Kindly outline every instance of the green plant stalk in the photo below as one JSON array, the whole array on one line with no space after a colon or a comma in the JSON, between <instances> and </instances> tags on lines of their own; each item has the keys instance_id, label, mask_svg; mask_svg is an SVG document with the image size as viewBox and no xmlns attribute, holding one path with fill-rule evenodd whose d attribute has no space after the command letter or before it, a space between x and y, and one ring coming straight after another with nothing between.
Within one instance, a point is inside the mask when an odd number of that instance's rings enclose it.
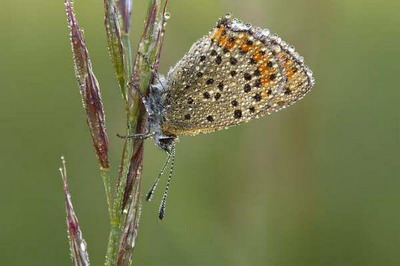
<instances>
[{"instance_id":1,"label":"green plant stalk","mask_svg":"<svg viewBox=\"0 0 400 266\"><path fill-rule=\"evenodd\" d=\"M124 143L123 151L113 205L112 211L111 228L108 245L105 266L121 265L130 265L132 260L132 253L136 238L141 209L140 197L143 163L143 140L137 139L126 139ZM124 71L125 80L131 82L126 82L125 93L126 91L127 130L126 134L131 134L143 132L146 127L146 112L137 93L138 88L145 95L154 77L151 68L141 54L146 56L150 62L156 62L158 66L159 53L161 47L164 19L162 15L166 11L161 8L162 0L149 0L149 5L145 27L138 49L137 57L133 66L131 62L132 56L129 33L122 31L120 40L122 44ZM119 23L118 27L121 28Z\"/></svg>"},{"instance_id":2,"label":"green plant stalk","mask_svg":"<svg viewBox=\"0 0 400 266\"><path fill-rule=\"evenodd\" d=\"M123 48L124 56L124 62L125 70L124 70L126 81L129 81L131 79L133 67L132 64L132 52L130 38L130 33L128 32L122 32L121 37L122 44L124 49ZM125 87L125 93L129 90L129 86L128 82L126 82Z\"/></svg>"},{"instance_id":3,"label":"green plant stalk","mask_svg":"<svg viewBox=\"0 0 400 266\"><path fill-rule=\"evenodd\" d=\"M116 253L114 250L117 248L115 247L118 242L120 235L120 223L114 215L111 224L111 228L109 238L109 240L106 253L105 265L108 266L116 265Z\"/></svg>"},{"instance_id":4,"label":"green plant stalk","mask_svg":"<svg viewBox=\"0 0 400 266\"><path fill-rule=\"evenodd\" d=\"M107 250L106 265L114 265L116 258L122 256L122 260L118 260L118 265L129 265L131 262L131 253L129 253L129 260L126 259L126 253L123 244L128 244L133 248L137 232L137 228L140 215L140 194L143 152L143 140L126 140L124 146L124 151L120 169L120 177L118 183L114 200L112 227ZM127 121L128 127L127 134L132 134L142 132L145 127L145 119L146 114L139 97L135 90L139 88L145 96L153 77L151 68L143 57L138 55L135 60L130 87L127 91L128 95L128 106ZM144 32L138 48L138 52L148 57L149 61L154 62L158 57L160 36L161 32L158 35L153 33L160 29L164 21L161 17L162 12L160 0L149 0L148 14ZM122 243L121 237L128 213L134 220L131 232L133 236L127 237L131 243ZM130 40L125 36L125 41ZM134 90L131 86L137 86ZM129 179L131 183L128 183Z\"/></svg>"},{"instance_id":5,"label":"green plant stalk","mask_svg":"<svg viewBox=\"0 0 400 266\"><path fill-rule=\"evenodd\" d=\"M120 179L116 189L114 200L112 213L111 228L108 245L105 266L111 266L116 265L119 246L125 220L129 205L127 203L124 207L124 196L127 178L132 161L136 154L140 153L141 144L138 144L136 140L126 139L124 146L123 157L121 161L120 172L121 179ZM137 123L132 120L128 122L128 127L127 134L133 134L137 132L136 127ZM140 191L134 191L134 199L140 206ZM143 120L144 111L143 109L140 115L139 111L137 116ZM133 187L140 187L140 183L137 186L133 183ZM136 173L141 176L141 170ZM142 178L136 178L139 182ZM140 103L140 99L138 99L138 106Z\"/></svg>"},{"instance_id":6,"label":"green plant stalk","mask_svg":"<svg viewBox=\"0 0 400 266\"><path fill-rule=\"evenodd\" d=\"M132 147L131 146L132 139L126 139L124 143L123 152L121 161L119 177L116 189L113 205L112 211L111 228L107 247L105 265L110 266L115 265L116 261L117 252L118 244L120 238L121 232L121 210L124 187L122 183L122 178L126 175L129 162L126 158L130 158L131 153L128 147Z\"/></svg>"},{"instance_id":7,"label":"green plant stalk","mask_svg":"<svg viewBox=\"0 0 400 266\"><path fill-rule=\"evenodd\" d=\"M124 187L122 178L126 176L129 165L129 159L132 153L132 149L131 149L133 141L130 139L126 139L124 143L123 151L118 180L114 201L111 214L111 228L107 250L105 265L115 265L118 245L121 233L121 225L123 222L121 219L121 210ZM121 31L121 38L123 57L124 75L123 80L128 81L131 79L132 73L132 52L130 38L130 32ZM125 82L122 92L124 99L129 98L126 94L129 88L128 82ZM128 129L127 134L133 133L132 127L128 125ZM121 28L122 21L119 18L117 21L120 23L118 28ZM126 111L128 112L128 107L126 107Z\"/></svg>"},{"instance_id":8,"label":"green plant stalk","mask_svg":"<svg viewBox=\"0 0 400 266\"><path fill-rule=\"evenodd\" d=\"M123 217L121 214L122 204L124 191L124 187L123 178L127 175L129 164L129 159L132 155L133 145L133 141L130 139L126 139L124 143L122 158L120 167L120 171L112 210L111 221L111 228L107 250L106 260L105 265L107 266L116 265L118 245L122 231L121 225L123 224ZM123 47L124 47L123 52L124 52L125 80L130 80L132 75L132 52L129 32L123 32L121 35L121 39ZM135 127L131 128L130 123L128 123L127 135L132 134L136 132ZM130 84L126 83L124 92L126 93L129 89L129 85ZM129 109L126 107L127 113ZM127 119L129 120L129 114Z\"/></svg>"},{"instance_id":9,"label":"green plant stalk","mask_svg":"<svg viewBox=\"0 0 400 266\"><path fill-rule=\"evenodd\" d=\"M138 55L135 62L131 85L129 92L138 98L140 104L140 99L136 91L141 89L142 95L146 95L148 90L154 79L152 68L156 71L158 66L158 62L162 46L165 22L166 18L165 13L168 1L164 1L164 8L162 8L162 0L149 1L148 13L145 25L145 29L138 47ZM134 142L134 151L129 168L124 196L124 208L127 212L123 212L124 220L124 227L120 242L117 265L132 265L133 252L138 232L141 209L140 197L143 165L143 140L137 139ZM146 129L145 121L146 112L142 104L137 105L128 105L132 108L130 113L138 114L139 118L135 121L138 132L142 132ZM151 67L148 62L152 65Z\"/></svg>"},{"instance_id":10,"label":"green plant stalk","mask_svg":"<svg viewBox=\"0 0 400 266\"><path fill-rule=\"evenodd\" d=\"M110 55L114 68L118 81L122 96L125 101L127 100L126 89L126 81L127 81L125 72L126 68L125 62L128 59L124 58L124 49L121 38L121 17L116 6L116 0L104 0L105 18L104 20L108 44L108 48Z\"/></svg>"},{"instance_id":11,"label":"green plant stalk","mask_svg":"<svg viewBox=\"0 0 400 266\"><path fill-rule=\"evenodd\" d=\"M126 179L132 162L131 158L134 158L136 154L140 153L140 149L142 144L138 144L137 142L130 139L125 139L123 156L121 163L120 174L122 178L117 185L116 192L114 199L112 214L111 227L107 249L107 252L105 266L111 266L116 265L120 239L123 230L123 226L125 222L125 215L127 214L129 205L123 205L124 199L124 195L126 183ZM136 127L137 123L129 123L128 134L132 134L136 132ZM135 190L133 195L135 195L133 200L135 200L140 206L140 191ZM133 184L133 187L138 188L140 187L140 184ZM138 112L138 117L143 117L144 111L142 111L142 116ZM137 174L141 175L141 166L139 171L137 171ZM137 181L140 181L141 179L136 178ZM135 127L131 127L133 124ZM138 101L138 106L140 103Z\"/></svg>"},{"instance_id":12,"label":"green plant stalk","mask_svg":"<svg viewBox=\"0 0 400 266\"><path fill-rule=\"evenodd\" d=\"M109 168L100 168L100 172L103 182L105 190L106 197L108 209L108 212L110 217L110 221L112 221L113 217L112 208L112 201L111 182L110 173Z\"/></svg>"},{"instance_id":13,"label":"green plant stalk","mask_svg":"<svg viewBox=\"0 0 400 266\"><path fill-rule=\"evenodd\" d=\"M129 86L128 82L131 78L132 72L132 53L130 39L130 27L128 27L123 23L129 23L130 17L123 17L120 13L115 0L104 0L105 10L105 23L111 57L115 67L116 72L120 85L123 98L127 104L128 97L127 93ZM122 192L119 191L124 189L123 179L126 175L130 156L131 158L131 152L132 140L126 139L124 143L122 158L118 178L114 201L113 203L111 215L111 228L107 250L105 265L114 265L116 261L115 255L121 233L121 224L122 224L120 212L121 212ZM126 105L126 111L128 112L128 109Z\"/></svg>"}]
</instances>

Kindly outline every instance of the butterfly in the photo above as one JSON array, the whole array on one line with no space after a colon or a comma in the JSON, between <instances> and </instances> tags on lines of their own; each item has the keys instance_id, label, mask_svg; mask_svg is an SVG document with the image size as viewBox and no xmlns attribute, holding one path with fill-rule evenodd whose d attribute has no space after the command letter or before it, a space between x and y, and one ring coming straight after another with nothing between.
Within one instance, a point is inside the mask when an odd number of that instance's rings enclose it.
<instances>
[{"instance_id":1,"label":"butterfly","mask_svg":"<svg viewBox=\"0 0 400 266\"><path fill-rule=\"evenodd\" d=\"M315 83L312 72L304 63L303 58L296 52L294 48L266 29L251 26L227 15L220 19L212 30L206 35L193 44L189 51L168 73L166 77L159 76L157 84L151 86L148 96L140 96L148 114L148 133L131 135L126 137L153 138L157 146L168 153L168 157L146 198L151 200L160 178L171 160L170 172L159 212L160 220L164 217L167 195L174 165L176 143L179 136L213 132L244 123L249 121L283 109L302 99Z\"/></svg>"}]
</instances>

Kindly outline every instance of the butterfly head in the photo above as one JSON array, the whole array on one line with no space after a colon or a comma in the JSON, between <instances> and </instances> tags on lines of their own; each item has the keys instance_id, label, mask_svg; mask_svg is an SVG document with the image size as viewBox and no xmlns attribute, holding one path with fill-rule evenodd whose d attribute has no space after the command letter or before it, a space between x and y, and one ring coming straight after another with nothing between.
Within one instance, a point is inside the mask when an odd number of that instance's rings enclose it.
<instances>
[{"instance_id":1,"label":"butterfly head","mask_svg":"<svg viewBox=\"0 0 400 266\"><path fill-rule=\"evenodd\" d=\"M154 139L156 146L157 146L168 153L169 155L174 149L177 141L177 137L175 135L167 136L169 135L160 134L156 134L154 135Z\"/></svg>"}]
</instances>

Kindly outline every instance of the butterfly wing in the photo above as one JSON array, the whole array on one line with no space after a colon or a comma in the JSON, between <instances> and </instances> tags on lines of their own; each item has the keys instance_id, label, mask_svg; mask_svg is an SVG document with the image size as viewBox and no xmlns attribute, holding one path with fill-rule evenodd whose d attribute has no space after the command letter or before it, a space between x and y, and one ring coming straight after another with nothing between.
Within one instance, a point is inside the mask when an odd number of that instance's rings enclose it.
<instances>
[{"instance_id":1,"label":"butterfly wing","mask_svg":"<svg viewBox=\"0 0 400 266\"><path fill-rule=\"evenodd\" d=\"M302 57L276 35L270 35L268 30L253 27L237 20L226 17L218 22L216 27L207 35L196 42L189 51L168 74L168 81L165 101L164 118L162 129L164 133L176 135L194 135L200 133L207 133L243 123L289 106L304 96L314 84L312 73L304 64Z\"/></svg>"}]
</instances>

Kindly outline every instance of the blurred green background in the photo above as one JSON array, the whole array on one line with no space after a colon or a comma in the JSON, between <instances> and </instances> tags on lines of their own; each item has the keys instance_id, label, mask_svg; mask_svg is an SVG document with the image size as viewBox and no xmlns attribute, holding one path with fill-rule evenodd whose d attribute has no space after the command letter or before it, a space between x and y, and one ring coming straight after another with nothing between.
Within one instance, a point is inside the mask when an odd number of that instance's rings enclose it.
<instances>
[{"instance_id":1,"label":"blurred green background","mask_svg":"<svg viewBox=\"0 0 400 266\"><path fill-rule=\"evenodd\" d=\"M312 92L291 108L247 124L212 134L182 138L178 146L174 180L171 188L166 219L162 223L156 218L162 188L156 195L154 202L144 204L134 265L260 265L293 266L400 265L400 238L399 103L399 73L400 21L398 1L354 0L350 1L318 0L206 0L200 1L170 0L169 10L172 16L167 27L166 39L161 62L161 72L166 73L197 39L213 27L218 17L230 12L240 19L271 30L296 47L313 71L317 82ZM65 213L61 181L58 170L61 154L66 156L73 199L89 249L92 265L102 265L109 229L104 192L85 122L85 117L73 71L63 1L2 0L0 11L0 94L0 170L0 265L70 265L65 224ZM114 133L124 133L124 111L107 50L103 21L102 1L76 1L76 9L102 90L112 148L111 152L114 177L123 142ZM144 189L149 188L165 159L165 154L157 149L151 141L146 141ZM142 30L146 1L135 0L133 10L134 48Z\"/></svg>"}]
</instances>

